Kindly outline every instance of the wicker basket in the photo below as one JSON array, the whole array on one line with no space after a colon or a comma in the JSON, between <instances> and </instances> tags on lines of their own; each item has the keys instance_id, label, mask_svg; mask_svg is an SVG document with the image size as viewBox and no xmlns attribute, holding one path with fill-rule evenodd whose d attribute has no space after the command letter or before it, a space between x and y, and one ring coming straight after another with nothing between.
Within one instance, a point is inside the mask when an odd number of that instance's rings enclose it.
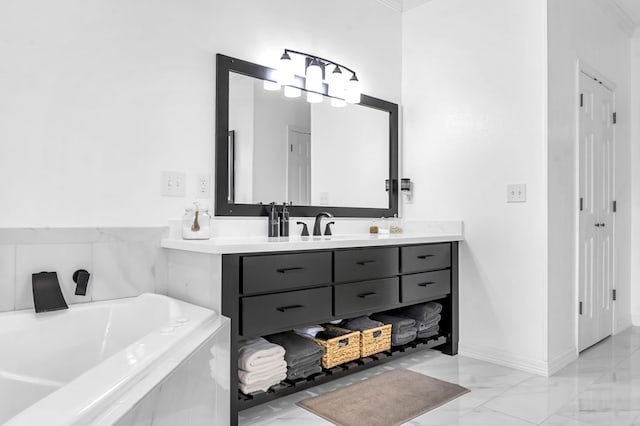
<instances>
[{"instance_id":1,"label":"wicker basket","mask_svg":"<svg viewBox=\"0 0 640 426\"><path fill-rule=\"evenodd\" d=\"M318 344L325 348L325 353L322 358L322 366L325 368L331 368L336 366L360 358L360 332L348 330L329 325L322 325L328 330L338 330L343 331L347 334L327 340L323 340L315 338L313 340Z\"/></svg>"},{"instance_id":2,"label":"wicker basket","mask_svg":"<svg viewBox=\"0 0 640 426\"><path fill-rule=\"evenodd\" d=\"M360 356L363 357L369 356L381 352L391 350L391 336L392 324L387 324L382 326L361 331L360 342Z\"/></svg>"}]
</instances>

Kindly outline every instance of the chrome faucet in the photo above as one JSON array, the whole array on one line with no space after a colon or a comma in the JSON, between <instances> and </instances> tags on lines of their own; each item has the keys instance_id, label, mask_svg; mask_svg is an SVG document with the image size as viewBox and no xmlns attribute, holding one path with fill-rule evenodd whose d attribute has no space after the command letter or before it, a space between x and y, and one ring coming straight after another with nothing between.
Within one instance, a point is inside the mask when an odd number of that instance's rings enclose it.
<instances>
[{"instance_id":1,"label":"chrome faucet","mask_svg":"<svg viewBox=\"0 0 640 426\"><path fill-rule=\"evenodd\" d=\"M331 218L333 218L333 215L327 212L322 212L318 214L317 214L315 218L315 220L313 232L313 236L320 236L322 235L321 228L321 221L322 217Z\"/></svg>"}]
</instances>

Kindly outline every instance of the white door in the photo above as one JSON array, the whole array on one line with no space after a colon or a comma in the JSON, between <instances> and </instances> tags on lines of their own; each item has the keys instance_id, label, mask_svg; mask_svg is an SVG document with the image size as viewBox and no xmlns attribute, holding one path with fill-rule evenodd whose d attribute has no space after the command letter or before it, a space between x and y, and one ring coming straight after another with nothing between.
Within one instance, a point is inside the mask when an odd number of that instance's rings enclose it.
<instances>
[{"instance_id":1,"label":"white door","mask_svg":"<svg viewBox=\"0 0 640 426\"><path fill-rule=\"evenodd\" d=\"M300 129L289 127L288 132L288 167L287 171L288 200L294 205L310 205L310 190L311 136L309 130Z\"/></svg>"},{"instance_id":2,"label":"white door","mask_svg":"<svg viewBox=\"0 0 640 426\"><path fill-rule=\"evenodd\" d=\"M579 317L578 350L583 350L612 334L613 316L612 298L614 285L613 255L614 204L614 159L613 92L593 77L580 72L580 83L581 103L579 117L579 187L581 208L579 218Z\"/></svg>"}]
</instances>

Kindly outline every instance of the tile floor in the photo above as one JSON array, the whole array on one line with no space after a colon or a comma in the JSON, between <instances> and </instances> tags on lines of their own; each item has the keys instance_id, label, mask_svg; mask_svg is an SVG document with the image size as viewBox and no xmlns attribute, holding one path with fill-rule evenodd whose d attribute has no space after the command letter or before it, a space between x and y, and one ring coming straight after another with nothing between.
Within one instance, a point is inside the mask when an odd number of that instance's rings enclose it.
<instances>
[{"instance_id":1,"label":"tile floor","mask_svg":"<svg viewBox=\"0 0 640 426\"><path fill-rule=\"evenodd\" d=\"M405 357L371 369L241 412L240 426L266 425L317 426L331 424L296 405L297 401L353 383L395 368L406 368L468 387L471 392L407 423L413 426L441 425L508 426L543 425L547 426L618 425L640 425L640 327L632 327L583 352L579 359L552 377L546 378L462 356L450 357L431 350Z\"/></svg>"}]
</instances>

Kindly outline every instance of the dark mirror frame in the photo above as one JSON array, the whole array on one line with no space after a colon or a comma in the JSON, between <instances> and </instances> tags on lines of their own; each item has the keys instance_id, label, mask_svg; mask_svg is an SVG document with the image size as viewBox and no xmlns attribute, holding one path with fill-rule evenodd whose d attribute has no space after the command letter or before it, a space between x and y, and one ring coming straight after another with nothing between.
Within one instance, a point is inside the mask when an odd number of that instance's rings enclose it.
<instances>
[{"instance_id":1,"label":"dark mirror frame","mask_svg":"<svg viewBox=\"0 0 640 426\"><path fill-rule=\"evenodd\" d=\"M233 204L229 191L233 179L229 174L231 164L229 155L231 146L228 124L229 114L229 73L233 72L262 80L271 80L273 69L268 67L226 56L221 54L216 54L216 106L215 117L216 121L215 152L215 216L268 216L268 205L262 204ZM384 111L389 113L389 173L388 208L375 208L320 206L301 206L295 205L288 207L291 217L312 217L321 212L328 212L337 217L392 217L398 213L398 105L387 101L362 94L360 105ZM298 87L304 87L304 78L297 77ZM279 204L284 200L272 200ZM380 182L381 187L386 183ZM324 89L326 95L326 85Z\"/></svg>"}]
</instances>

